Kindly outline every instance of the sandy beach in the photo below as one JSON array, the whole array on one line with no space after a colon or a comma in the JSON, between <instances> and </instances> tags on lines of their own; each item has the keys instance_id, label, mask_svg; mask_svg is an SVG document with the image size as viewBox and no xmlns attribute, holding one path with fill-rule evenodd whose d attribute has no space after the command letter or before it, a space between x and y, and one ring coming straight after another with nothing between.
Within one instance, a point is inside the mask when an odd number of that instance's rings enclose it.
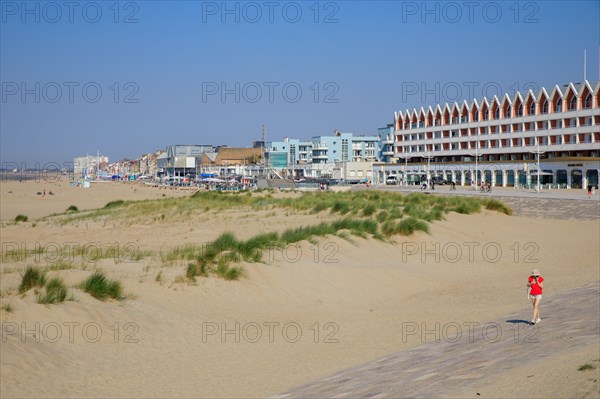
<instances>
[{"instance_id":1,"label":"sandy beach","mask_svg":"<svg viewBox=\"0 0 600 399\"><path fill-rule=\"evenodd\" d=\"M268 397L330 374L422 343L421 336L404 336L402 328L407 323L481 323L527 308L519 317L527 321L531 316L525 285L530 269L539 268L545 278L544 298L600 281L600 232L598 220L555 220L510 216L487 210L471 215L452 213L430 225L430 232L393 237L393 243L374 239L327 237L269 251L263 263L242 263L243 278L231 282L212 276L199 279L193 284L180 281L187 265L164 263L160 256L177 247L211 241L227 230L241 238L336 219L328 213L310 214L281 209L268 210L234 209L187 214L165 212L159 219L141 216L122 220L89 220L62 224L46 215L63 212L72 204L83 210L103 207L108 201L154 199L191 195L188 191L151 187L136 183L97 183L89 189L70 187L66 181L49 184L30 182L2 182L0 214L2 250L44 248L48 250L21 260L4 256L1 267L1 305L9 304L13 311L0 310L2 329L0 381L1 397ZM104 248L116 245L124 256L98 260L78 259L72 268L48 271L48 275L62 277L77 300L51 305L38 304L32 290L22 296L16 292L26 265L45 267L53 263L50 247L74 245ZM599 397L598 381L583 380L577 366L598 360L598 346L547 357L535 365L540 376L534 397ZM75 286L97 269L122 282L126 296L125 300L100 302ZM508 389L527 372L516 363L514 369L499 373L497 381L482 388L501 397L525 397L534 391ZM18 213L29 216L28 223L11 222ZM53 190L54 196L38 196L36 192ZM139 259L130 255L137 252L152 254ZM452 397L465 397L467 392L452 392Z\"/></svg>"}]
</instances>

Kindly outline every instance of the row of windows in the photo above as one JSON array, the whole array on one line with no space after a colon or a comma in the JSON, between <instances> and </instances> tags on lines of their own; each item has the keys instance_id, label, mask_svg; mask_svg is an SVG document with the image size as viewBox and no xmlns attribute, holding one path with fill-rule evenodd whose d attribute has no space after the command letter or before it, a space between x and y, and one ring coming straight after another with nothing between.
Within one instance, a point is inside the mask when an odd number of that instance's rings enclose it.
<instances>
[{"instance_id":1,"label":"row of windows","mask_svg":"<svg viewBox=\"0 0 600 399\"><path fill-rule=\"evenodd\" d=\"M547 121L542 121L522 123L517 123L466 129L456 129L444 131L439 131L419 133L404 133L398 136L398 141L413 141L430 139L454 138L458 137L473 136L502 133L545 130L579 127L593 126L593 119L590 115L589 117L558 119Z\"/></svg>"},{"instance_id":2,"label":"row of windows","mask_svg":"<svg viewBox=\"0 0 600 399\"><path fill-rule=\"evenodd\" d=\"M600 139L600 133L596 133L596 139L592 133L587 134L573 134L557 135L534 138L522 138L502 139L482 141L479 142L479 149L500 148L510 148L534 146L540 145L544 146L553 145L576 144L598 142ZM461 142L459 143L452 143L425 145L401 146L397 147L398 152L404 152L403 149L407 152L422 153L428 151L436 152L437 151L462 150L475 150L478 142Z\"/></svg>"},{"instance_id":3,"label":"row of windows","mask_svg":"<svg viewBox=\"0 0 600 399\"><path fill-rule=\"evenodd\" d=\"M488 154L481 156L479 160L482 162L493 161L503 161L536 160L537 156L535 153L525 152L527 153L499 154ZM555 152L549 152L543 155L545 159L552 159L564 157L585 157L589 156L594 157L598 157L600 154L598 151L559 151ZM476 157L461 155L459 156L437 156L432 158L431 162L437 163L454 162L474 162ZM421 157L416 157L410 162L421 163L426 159L418 159Z\"/></svg>"},{"instance_id":4,"label":"row of windows","mask_svg":"<svg viewBox=\"0 0 600 399\"><path fill-rule=\"evenodd\" d=\"M548 99L544 99L539 108L539 112L536 113L537 106L534 101L530 101L526 108L528 114L524 115L524 105L519 102L514 109L510 104L506 103L503 107L495 106L489 111L485 108L481 111L467 113L463 111L460 116L456 109L451 117L447 112L441 120L438 115L434 118L429 116L425 119L415 120L417 116L413 115L412 122L407 118L401 123L400 129L407 128L413 129L422 128L428 126L439 126L477 122L482 121L504 119L514 117L519 117L545 114L549 114L549 103ZM580 109L591 109L593 100L590 92L582 102ZM553 104L553 113L558 113L563 112L563 101L559 97ZM568 101L568 107L565 111L577 110L577 96L572 96Z\"/></svg>"}]
</instances>

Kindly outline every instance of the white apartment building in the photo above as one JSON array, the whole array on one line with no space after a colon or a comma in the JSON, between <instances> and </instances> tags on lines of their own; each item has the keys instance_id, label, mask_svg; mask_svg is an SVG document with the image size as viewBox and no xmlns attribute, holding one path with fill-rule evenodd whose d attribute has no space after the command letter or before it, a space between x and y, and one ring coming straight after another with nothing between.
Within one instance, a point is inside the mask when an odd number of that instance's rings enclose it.
<instances>
[{"instance_id":1,"label":"white apartment building","mask_svg":"<svg viewBox=\"0 0 600 399\"><path fill-rule=\"evenodd\" d=\"M597 185L600 166L600 82L593 85L585 81L551 88L543 88L538 92L517 93L512 97L507 95L468 102L438 105L432 107L395 112L394 118L395 126L394 164L374 164L374 182L383 182L388 174L398 174L406 181L417 181L436 175L463 185L483 181L503 187L537 184L539 158L541 184L569 188L579 188L588 184Z\"/></svg>"},{"instance_id":2,"label":"white apartment building","mask_svg":"<svg viewBox=\"0 0 600 399\"><path fill-rule=\"evenodd\" d=\"M94 155L87 155L73 158L73 165L74 175L76 179L88 176L96 176L98 169L98 165L104 163L108 163L108 157L104 156Z\"/></svg>"}]
</instances>

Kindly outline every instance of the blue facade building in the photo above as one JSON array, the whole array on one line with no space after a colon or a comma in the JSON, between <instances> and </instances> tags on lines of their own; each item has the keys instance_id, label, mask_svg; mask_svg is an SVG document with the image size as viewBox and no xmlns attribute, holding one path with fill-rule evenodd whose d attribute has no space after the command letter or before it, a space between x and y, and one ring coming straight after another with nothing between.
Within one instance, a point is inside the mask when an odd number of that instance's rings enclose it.
<instances>
[{"instance_id":1,"label":"blue facade building","mask_svg":"<svg viewBox=\"0 0 600 399\"><path fill-rule=\"evenodd\" d=\"M267 142L265 155L269 166L278 169L288 168L295 165L342 162L378 161L381 152L380 139L376 136L355 136L351 133L344 133L336 131L333 135L313 136L311 141L303 141L296 139L285 138L284 141Z\"/></svg>"}]
</instances>

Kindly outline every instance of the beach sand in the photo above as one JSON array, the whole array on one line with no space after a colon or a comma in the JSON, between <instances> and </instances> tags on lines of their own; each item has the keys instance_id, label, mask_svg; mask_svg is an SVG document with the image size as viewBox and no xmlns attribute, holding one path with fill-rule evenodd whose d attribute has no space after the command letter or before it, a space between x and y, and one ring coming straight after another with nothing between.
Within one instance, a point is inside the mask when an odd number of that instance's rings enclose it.
<instances>
[{"instance_id":1,"label":"beach sand","mask_svg":"<svg viewBox=\"0 0 600 399\"><path fill-rule=\"evenodd\" d=\"M521 309L528 311L518 317L531 318L525 285L530 269L539 268L546 279L544 297L600 280L600 231L597 221L534 219L508 216L487 211L474 215L447 214L446 220L432 223L429 233L395 238L395 245L371 239L327 238L267 253L264 263L243 264L245 276L238 281L226 281L215 277L199 278L195 285L173 282L185 272L185 265L165 266L157 256L129 262L108 259L78 263L75 269L48 272L60 276L70 285L77 285L97 267L123 283L128 300L101 302L73 287L77 301L53 305L38 305L32 291L23 297L15 293L23 268L36 260L2 262L1 274L2 304L10 304L14 312L0 311L2 326L0 394L4 397L266 397L373 359L421 344L419 337L402 337L402 323L485 322ZM102 247L116 243L159 253L187 243L208 242L227 229L244 238L263 231L276 231L329 219L329 215L298 215L281 210L259 213L242 210L219 213L211 212L196 218L172 215L160 220L141 220L125 223L90 222L64 225L44 221L14 224L5 222L1 230L3 249L19 244L29 248L50 243L96 243ZM103 183L84 189L63 185L57 188L55 198L38 198L36 182L2 184L2 220L11 220L18 212L33 218L64 211L71 203L82 209L99 208L111 200L186 195L190 193L119 183ZM538 364L536 397L577 397L581 391L578 378L562 379L559 391L554 366L561 365L567 375L586 358L578 352L548 358ZM516 368L500 375L496 383L480 388L493 397L524 397L526 391L504 387L525 371ZM41 256L37 265L45 266L49 259ZM160 271L162 282L155 281Z\"/></svg>"}]
</instances>

